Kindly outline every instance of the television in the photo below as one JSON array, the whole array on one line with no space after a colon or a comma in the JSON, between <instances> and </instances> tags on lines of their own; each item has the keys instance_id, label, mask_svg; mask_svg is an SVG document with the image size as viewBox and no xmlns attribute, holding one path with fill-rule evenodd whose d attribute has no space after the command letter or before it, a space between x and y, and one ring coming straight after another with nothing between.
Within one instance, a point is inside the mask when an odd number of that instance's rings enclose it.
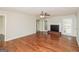
<instances>
[{"instance_id":1,"label":"television","mask_svg":"<svg viewBox=\"0 0 79 59\"><path fill-rule=\"evenodd\" d=\"M59 32L59 25L50 25L50 31Z\"/></svg>"}]
</instances>

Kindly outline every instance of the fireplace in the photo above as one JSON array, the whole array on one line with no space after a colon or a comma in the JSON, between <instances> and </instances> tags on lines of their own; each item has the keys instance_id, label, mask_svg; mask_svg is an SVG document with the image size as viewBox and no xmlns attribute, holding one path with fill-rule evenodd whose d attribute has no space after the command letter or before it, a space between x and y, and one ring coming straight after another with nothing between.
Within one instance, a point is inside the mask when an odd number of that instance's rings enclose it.
<instances>
[{"instance_id":1,"label":"fireplace","mask_svg":"<svg viewBox=\"0 0 79 59\"><path fill-rule=\"evenodd\" d=\"M48 35L49 34L53 37L59 38L61 36L61 32L59 32L59 25L50 25L50 31L48 31Z\"/></svg>"},{"instance_id":2,"label":"fireplace","mask_svg":"<svg viewBox=\"0 0 79 59\"><path fill-rule=\"evenodd\" d=\"M50 31L57 32L59 32L59 25L50 25Z\"/></svg>"}]
</instances>

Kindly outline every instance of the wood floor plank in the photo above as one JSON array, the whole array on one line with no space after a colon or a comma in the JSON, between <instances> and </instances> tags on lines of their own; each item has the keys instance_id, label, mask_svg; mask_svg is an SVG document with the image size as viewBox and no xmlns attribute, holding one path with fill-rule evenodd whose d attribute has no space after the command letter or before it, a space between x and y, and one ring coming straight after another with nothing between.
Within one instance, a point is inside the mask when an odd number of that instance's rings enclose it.
<instances>
[{"instance_id":1,"label":"wood floor plank","mask_svg":"<svg viewBox=\"0 0 79 59\"><path fill-rule=\"evenodd\" d=\"M6 49L8 49L8 51L17 52L75 52L79 51L79 49L77 43L76 38L72 37L70 37L62 35L59 37L54 36L50 34L45 34L47 35L43 34L32 34L34 35L27 36L13 40L9 41L6 42Z\"/></svg>"}]
</instances>

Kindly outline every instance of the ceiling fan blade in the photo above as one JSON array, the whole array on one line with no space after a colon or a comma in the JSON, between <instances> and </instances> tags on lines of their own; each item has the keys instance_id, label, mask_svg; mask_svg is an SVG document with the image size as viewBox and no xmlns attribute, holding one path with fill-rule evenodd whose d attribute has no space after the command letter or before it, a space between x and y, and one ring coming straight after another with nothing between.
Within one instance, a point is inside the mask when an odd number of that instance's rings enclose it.
<instances>
[{"instance_id":1,"label":"ceiling fan blade","mask_svg":"<svg viewBox=\"0 0 79 59\"><path fill-rule=\"evenodd\" d=\"M45 16L51 16L47 13L45 13Z\"/></svg>"}]
</instances>

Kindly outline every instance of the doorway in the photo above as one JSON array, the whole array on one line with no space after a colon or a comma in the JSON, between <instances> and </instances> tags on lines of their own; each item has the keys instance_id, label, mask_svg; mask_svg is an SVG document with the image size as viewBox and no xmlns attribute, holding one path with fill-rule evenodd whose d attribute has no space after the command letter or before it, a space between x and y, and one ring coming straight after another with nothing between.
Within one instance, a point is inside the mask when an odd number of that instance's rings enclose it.
<instances>
[{"instance_id":1,"label":"doorway","mask_svg":"<svg viewBox=\"0 0 79 59\"><path fill-rule=\"evenodd\" d=\"M36 21L36 32L46 32L47 30L47 20L45 19L39 19L37 20Z\"/></svg>"},{"instance_id":2,"label":"doorway","mask_svg":"<svg viewBox=\"0 0 79 59\"><path fill-rule=\"evenodd\" d=\"M4 50L5 46L5 16L1 15L0 16L0 52L6 51Z\"/></svg>"}]
</instances>

